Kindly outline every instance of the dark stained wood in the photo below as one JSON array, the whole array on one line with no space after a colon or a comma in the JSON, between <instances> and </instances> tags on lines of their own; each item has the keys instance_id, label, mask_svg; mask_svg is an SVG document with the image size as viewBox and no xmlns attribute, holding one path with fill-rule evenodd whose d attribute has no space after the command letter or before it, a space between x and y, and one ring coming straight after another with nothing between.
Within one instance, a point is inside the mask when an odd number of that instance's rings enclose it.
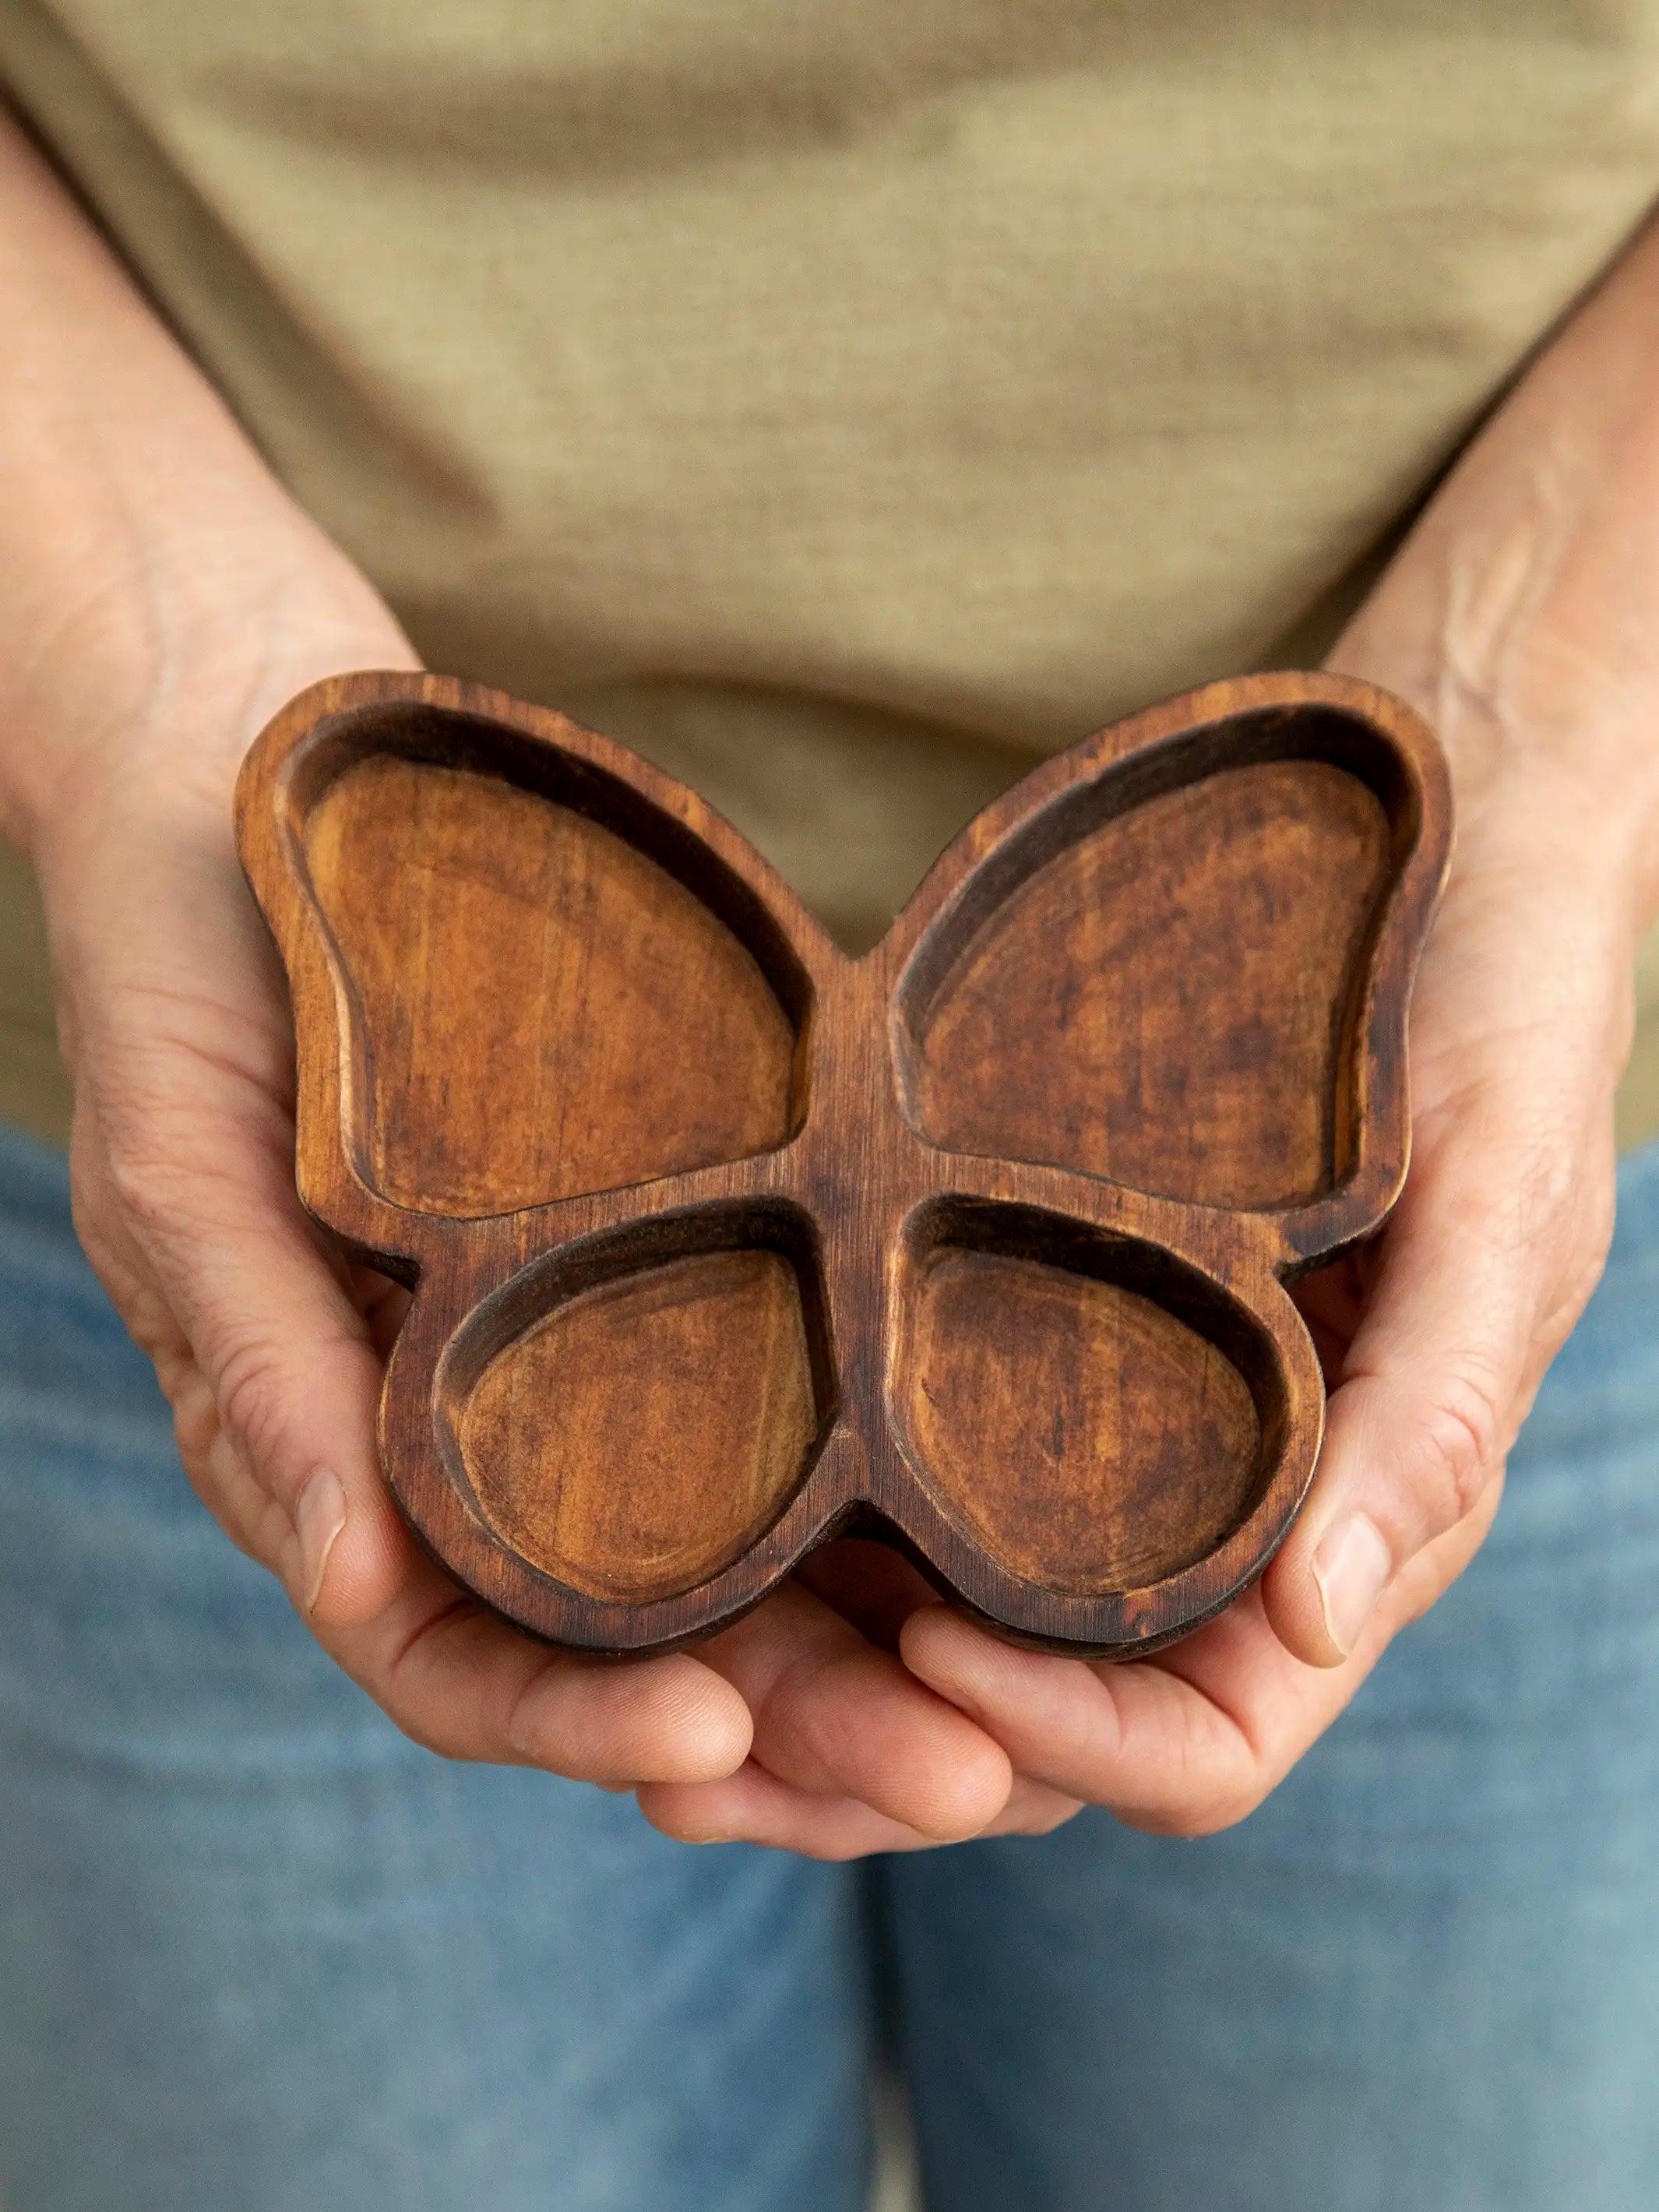
<instances>
[{"instance_id":1,"label":"dark stained wood","mask_svg":"<svg viewBox=\"0 0 1659 2212\"><path fill-rule=\"evenodd\" d=\"M750 951L681 881L597 822L489 775L376 754L356 764L326 791L306 823L306 860L344 981L356 1000L366 1045L362 1149L368 1179L398 1204L459 1215L496 1212L744 1155L779 1143L787 1133L794 1035Z\"/></svg>"},{"instance_id":2,"label":"dark stained wood","mask_svg":"<svg viewBox=\"0 0 1659 2212\"><path fill-rule=\"evenodd\" d=\"M829 1533L863 1527L905 1547L947 1591L1010 1635L1113 1656L1155 1649L1217 1611L1266 1565L1307 1490L1323 1423L1319 1365L1285 1284L1378 1225L1403 1180L1408 1143L1403 1036L1409 982L1446 864L1450 817L1443 764L1423 724L1389 696L1346 678L1284 674L1213 685L1104 730L1042 768L963 832L871 955L846 958L750 848L684 787L564 718L450 679L398 674L336 679L289 703L249 755L237 801L244 863L285 958L296 1011L300 1192L320 1223L415 1289L382 1399L387 1475L416 1528L459 1578L510 1618L551 1639L613 1653L659 1648L712 1629L756 1601Z\"/></svg>"},{"instance_id":3,"label":"dark stained wood","mask_svg":"<svg viewBox=\"0 0 1659 2212\"><path fill-rule=\"evenodd\" d=\"M1323 761L1273 761L1227 769L1101 822L1033 874L985 922L943 986L915 1048L917 1121L939 1145L1075 1167L1168 1194L1239 1208L1304 1201L1328 1190L1346 1164L1337 1157L1333 1111L1346 1079L1341 1028L1389 872L1388 818L1374 792ZM1039 1064L1051 1071L1046 1083L1010 1084L1007 1070Z\"/></svg>"},{"instance_id":4,"label":"dark stained wood","mask_svg":"<svg viewBox=\"0 0 1659 2212\"><path fill-rule=\"evenodd\" d=\"M818 1425L798 1279L788 1261L774 1250L738 1249L694 1253L601 1282L569 1297L500 1349L469 1394L457 1425L461 1460L482 1518L517 1554L582 1595L624 1601L664 1596L707 1580L759 1535L794 1482Z\"/></svg>"},{"instance_id":5,"label":"dark stained wood","mask_svg":"<svg viewBox=\"0 0 1659 2212\"><path fill-rule=\"evenodd\" d=\"M981 1543L1029 1582L1084 1595L1158 1582L1205 1558L1248 1511L1256 1486L1261 1428L1249 1386L1224 1354L1161 1304L1139 1292L1039 1260L954 1244L935 1252L916 1283L913 1346L900 1371L900 1404L920 1465Z\"/></svg>"}]
</instances>

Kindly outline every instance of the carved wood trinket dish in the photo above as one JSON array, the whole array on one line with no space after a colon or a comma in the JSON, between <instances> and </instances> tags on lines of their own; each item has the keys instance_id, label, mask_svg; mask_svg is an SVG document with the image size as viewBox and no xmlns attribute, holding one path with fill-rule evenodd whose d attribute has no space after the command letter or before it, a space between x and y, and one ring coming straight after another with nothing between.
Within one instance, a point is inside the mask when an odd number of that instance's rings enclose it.
<instances>
[{"instance_id":1,"label":"carved wood trinket dish","mask_svg":"<svg viewBox=\"0 0 1659 2212\"><path fill-rule=\"evenodd\" d=\"M415 1528L460 1581L513 1620L556 1642L617 1654L661 1648L728 1622L830 1533L862 1527L905 1547L949 1594L1009 1635L1095 1656L1145 1653L1209 1618L1263 1570L1310 1483L1324 1416L1319 1363L1285 1284L1377 1227L1401 1185L1409 1146L1403 1032L1411 978L1447 861L1450 814L1443 762L1422 722L1389 695L1346 678L1276 674L1214 684L1113 726L1044 764L967 827L869 956L845 957L758 855L688 788L561 715L442 677L365 673L315 685L280 712L247 758L237 795L242 858L288 967L299 1049L297 1182L316 1220L415 1292L385 1381L380 1437L387 1474Z\"/></svg>"}]
</instances>

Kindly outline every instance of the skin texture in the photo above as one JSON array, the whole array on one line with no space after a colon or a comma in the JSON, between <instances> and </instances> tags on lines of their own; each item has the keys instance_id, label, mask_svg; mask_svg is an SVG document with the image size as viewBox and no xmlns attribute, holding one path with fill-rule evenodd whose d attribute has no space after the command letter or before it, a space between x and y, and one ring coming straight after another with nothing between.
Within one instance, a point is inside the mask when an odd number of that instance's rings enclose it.
<instances>
[{"instance_id":1,"label":"skin texture","mask_svg":"<svg viewBox=\"0 0 1659 2212\"><path fill-rule=\"evenodd\" d=\"M1540 359L1459 465L1342 641L1333 664L1401 691L1442 731L1453 762L1460 852L1421 976L1412 1027L1416 1152L1407 1194L1378 1244L1304 1290L1334 1386L1328 1443L1310 1507L1260 1589L1158 1659L1113 1668L1008 1648L937 1602L902 1561L864 1543L834 1546L749 1619L692 1652L618 1667L550 1652L484 1614L414 1547L380 1477L372 1435L382 1355L398 1315L389 1285L327 1257L297 1209L292 1182L292 1042L280 977L231 849L229 794L240 755L269 713L304 683L351 667L413 665L410 647L368 584L289 500L19 136L0 130L0 408L9 464L0 547L0 809L40 875L77 1104L71 1157L78 1225L94 1267L168 1394L190 1480L234 1540L280 1577L313 1634L412 1738L446 1755L534 1765L638 1793L649 1819L688 1840L743 1837L827 1858L1055 1826L1086 1800L1142 1828L1197 1835L1248 1814L1340 1711L1391 1638L1435 1601L1474 1553L1496 1509L1504 1452L1602 1264L1613 1207L1612 1094L1629 1038L1634 945L1659 893L1659 625L1650 602L1659 538L1659 234L1646 234Z\"/></svg>"}]
</instances>

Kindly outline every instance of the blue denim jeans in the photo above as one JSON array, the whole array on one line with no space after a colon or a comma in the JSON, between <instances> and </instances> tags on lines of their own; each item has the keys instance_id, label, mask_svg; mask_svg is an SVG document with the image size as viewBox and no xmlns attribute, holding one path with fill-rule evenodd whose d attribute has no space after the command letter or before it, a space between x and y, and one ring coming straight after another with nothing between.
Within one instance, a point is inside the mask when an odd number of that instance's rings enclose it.
<instances>
[{"instance_id":1,"label":"blue denim jeans","mask_svg":"<svg viewBox=\"0 0 1659 2212\"><path fill-rule=\"evenodd\" d=\"M1464 1580L1391 1654L1347 1715L1261 1813L1199 1844L1142 1838L1087 1814L1053 1836L832 1869L738 1846L689 1850L651 1832L630 1802L529 1772L447 1765L408 1745L313 1645L276 1587L232 1550L186 1490L149 1369L128 1346L71 1240L62 1163L18 1139L0 1136L0 2202L11 2212L854 2212L866 2185L870 2063L883 2045L908 2087L933 2212L1650 2212L1659 2198L1659 1150L1626 1164L1619 1238L1604 1285L1539 1400L1495 1534Z\"/></svg>"}]
</instances>

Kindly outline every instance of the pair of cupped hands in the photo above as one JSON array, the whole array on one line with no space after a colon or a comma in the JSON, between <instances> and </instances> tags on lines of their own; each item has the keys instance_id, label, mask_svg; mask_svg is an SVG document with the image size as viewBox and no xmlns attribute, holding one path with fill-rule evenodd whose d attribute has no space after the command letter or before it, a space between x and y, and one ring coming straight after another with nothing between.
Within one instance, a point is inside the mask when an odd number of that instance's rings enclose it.
<instances>
[{"instance_id":1,"label":"pair of cupped hands","mask_svg":"<svg viewBox=\"0 0 1659 2212\"><path fill-rule=\"evenodd\" d=\"M71 1158L77 1228L99 1274L167 1393L189 1480L233 1540L281 1579L309 1632L410 1738L447 1757L522 1765L636 1794L649 1820L684 1840L746 1839L827 1858L1052 1829L1088 1802L1147 1830L1194 1836L1249 1814L1339 1715L1392 1638L1440 1596L1476 1552L1497 1507L1506 1449L1601 1266L1613 1208L1612 1097L1628 1032L1632 956L1644 886L1626 809L1552 732L1659 694L1650 669L1582 652L1571 625L1595 578L1545 620L1459 589L1460 550L1432 514L1342 639L1333 664L1398 690L1439 727L1453 763L1458 854L1417 984L1409 1035L1414 1151L1405 1195L1377 1243L1301 1289L1332 1388L1326 1443L1310 1500L1265 1578L1214 1621L1152 1659L1105 1666L1007 1645L949 1607L900 1558L870 1542L831 1543L744 1620L690 1650L619 1664L549 1650L471 1602L408 1533L376 1460L374 1408L401 1294L324 1249L294 1190L294 1043L282 973L241 877L232 841L230 793L241 754L269 713L306 682L349 668L414 665L406 639L362 578L321 539L210 581L127 689L58 675L34 709L53 721L53 761L26 829L46 902L76 1103Z\"/></svg>"}]
</instances>

